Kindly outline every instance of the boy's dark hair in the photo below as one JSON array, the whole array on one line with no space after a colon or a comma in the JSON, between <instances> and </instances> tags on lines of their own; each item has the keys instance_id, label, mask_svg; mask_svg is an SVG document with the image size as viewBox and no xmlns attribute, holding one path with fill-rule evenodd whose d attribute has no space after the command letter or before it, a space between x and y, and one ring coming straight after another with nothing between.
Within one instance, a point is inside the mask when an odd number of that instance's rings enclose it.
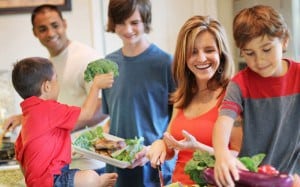
<instances>
[{"instance_id":1,"label":"boy's dark hair","mask_svg":"<svg viewBox=\"0 0 300 187\"><path fill-rule=\"evenodd\" d=\"M282 15L270 6L261 5L257 5L250 8L246 8L242 10L235 16L233 24L233 29L234 39L237 47L241 49L250 41L255 38L261 36L273 37L277 37L281 39L281 40L285 40L289 38L289 32L286 24Z\"/></svg>"},{"instance_id":2,"label":"boy's dark hair","mask_svg":"<svg viewBox=\"0 0 300 187\"><path fill-rule=\"evenodd\" d=\"M41 87L43 83L43 82L52 80L52 77L54 73L54 70L53 65L48 59L40 57L29 57L31 58L26 58L19 61L15 64L14 65L12 72L12 82L15 89L22 98L24 99L28 98L32 96L37 96L37 97L41 95Z\"/></svg>"},{"instance_id":3,"label":"boy's dark hair","mask_svg":"<svg viewBox=\"0 0 300 187\"><path fill-rule=\"evenodd\" d=\"M62 12L61 11L57 6L49 4L42 4L44 5L37 6L32 12L31 16L31 20L32 26L34 26L34 22L36 15L45 11L45 10L49 10L57 12L60 18L63 20Z\"/></svg>"},{"instance_id":4,"label":"boy's dark hair","mask_svg":"<svg viewBox=\"0 0 300 187\"><path fill-rule=\"evenodd\" d=\"M133 14L137 8L141 16L143 24L144 24L145 33L149 33L151 29L150 25L151 25L152 14L151 13L151 4L150 0L110 0L108 8L108 20L107 31L110 32L115 32L115 25L117 24L121 24Z\"/></svg>"}]
</instances>

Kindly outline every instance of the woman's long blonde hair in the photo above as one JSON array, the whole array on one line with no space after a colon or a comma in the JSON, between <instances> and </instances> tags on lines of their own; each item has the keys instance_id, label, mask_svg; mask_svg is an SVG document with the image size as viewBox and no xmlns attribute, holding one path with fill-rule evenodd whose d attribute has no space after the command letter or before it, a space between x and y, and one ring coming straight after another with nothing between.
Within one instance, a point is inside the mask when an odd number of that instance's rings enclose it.
<instances>
[{"instance_id":1,"label":"woman's long blonde hair","mask_svg":"<svg viewBox=\"0 0 300 187\"><path fill-rule=\"evenodd\" d=\"M209 32L215 36L219 52L220 58L220 64L214 76L208 82L207 89L214 90L221 87L225 88L230 80L234 73L234 64L227 39L226 33L222 25L216 20L208 16L201 16L197 15L192 17L185 22L180 31L178 35L176 47L174 56L173 69L173 77L177 85L177 88L175 92L171 94L170 99L170 103L176 103L176 107L180 108L184 108L188 106L192 99L199 89L197 85L195 75L191 72L187 66L187 61L192 54L194 48L196 37L201 33L205 32Z\"/></svg>"}]
</instances>

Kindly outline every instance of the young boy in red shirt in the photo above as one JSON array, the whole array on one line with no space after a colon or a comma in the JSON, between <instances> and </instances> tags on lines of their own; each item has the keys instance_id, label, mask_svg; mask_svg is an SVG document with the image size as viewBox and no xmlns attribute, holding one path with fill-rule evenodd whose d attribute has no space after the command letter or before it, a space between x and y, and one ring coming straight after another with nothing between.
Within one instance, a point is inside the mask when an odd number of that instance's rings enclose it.
<instances>
[{"instance_id":1,"label":"young boy in red shirt","mask_svg":"<svg viewBox=\"0 0 300 187\"><path fill-rule=\"evenodd\" d=\"M21 104L23 118L22 119L22 129L15 143L16 157L20 164L25 177L26 185L30 187L39 186L97 186L102 187L113 186L117 178L117 173L104 174L100 176L93 170L68 169L71 161L71 141L70 132L75 128L79 126L84 127L86 123L94 114L97 108L95 104L97 102L99 89L111 88L113 81L113 74L104 74L95 76L90 92L82 107L70 106L56 102L59 91L59 86L56 73L52 63L47 58L34 57L23 59L15 64L12 73L12 80L14 88L24 100Z\"/></svg>"}]
</instances>

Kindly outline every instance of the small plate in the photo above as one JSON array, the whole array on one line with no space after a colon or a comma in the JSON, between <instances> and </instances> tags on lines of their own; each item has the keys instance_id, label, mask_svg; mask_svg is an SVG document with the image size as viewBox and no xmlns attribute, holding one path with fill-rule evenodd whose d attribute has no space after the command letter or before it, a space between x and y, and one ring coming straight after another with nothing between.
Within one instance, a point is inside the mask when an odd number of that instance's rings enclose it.
<instances>
[{"instance_id":1,"label":"small plate","mask_svg":"<svg viewBox=\"0 0 300 187\"><path fill-rule=\"evenodd\" d=\"M102 155L93 151L82 148L78 146L72 145L75 152L79 153L88 158L95 159L99 160L111 165L121 168L126 168L130 166L131 164L132 163L122 161L112 158L108 156ZM124 139L105 133L103 133L103 136L108 139L111 140L117 141L124 140ZM88 130L92 130L90 129L86 129L76 133L75 133L71 136L73 136L73 141L82 133Z\"/></svg>"}]
</instances>

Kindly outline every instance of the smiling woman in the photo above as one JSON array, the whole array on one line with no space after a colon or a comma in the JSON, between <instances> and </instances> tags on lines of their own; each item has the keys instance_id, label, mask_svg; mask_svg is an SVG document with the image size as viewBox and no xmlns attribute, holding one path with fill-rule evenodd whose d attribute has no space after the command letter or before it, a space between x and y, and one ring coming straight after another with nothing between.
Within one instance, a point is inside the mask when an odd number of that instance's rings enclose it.
<instances>
[{"instance_id":1,"label":"smiling woman","mask_svg":"<svg viewBox=\"0 0 300 187\"><path fill-rule=\"evenodd\" d=\"M185 168L186 164L193 156L193 151L198 150L206 151L211 154L215 153L212 147L212 130L219 111L220 104L224 96L228 82L232 76L234 71L234 65L229 48L224 28L217 19L207 16L195 15L188 19L183 25L178 34L176 47L173 64L173 76L177 84L177 90L171 94L170 101L174 104L172 117L167 130L164 134L163 139L157 140L152 144L148 154L152 166L155 167L157 162L163 163L167 159L171 159L176 153L177 159L175 169L172 176L172 182L179 181L185 185L191 185L195 184L187 173ZM236 142L231 141L230 145L234 145L237 149L232 152L238 151L239 147ZM235 140L240 140L239 134L234 134Z\"/></svg>"}]
</instances>

